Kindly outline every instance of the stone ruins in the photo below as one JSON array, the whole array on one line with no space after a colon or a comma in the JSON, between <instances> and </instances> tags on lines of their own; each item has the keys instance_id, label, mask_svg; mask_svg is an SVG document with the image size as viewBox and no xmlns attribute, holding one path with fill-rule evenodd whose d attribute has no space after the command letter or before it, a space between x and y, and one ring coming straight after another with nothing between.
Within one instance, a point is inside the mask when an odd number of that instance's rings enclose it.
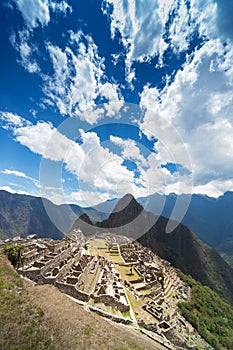
<instances>
[{"instance_id":1,"label":"stone ruins","mask_svg":"<svg viewBox=\"0 0 233 350\"><path fill-rule=\"evenodd\" d=\"M179 301L188 301L191 297L191 291L183 283L174 269L169 262L163 260L154 254L147 248L142 247L138 242L131 242L128 237L100 233L85 238L80 230L75 230L67 237L59 242L46 238L38 240L35 234L24 238L17 237L11 240L6 240L0 243L0 246L15 243L24 245L23 265L18 269L18 273L38 284L53 284L62 292L73 298L90 310L95 312L114 321L133 326L153 339L162 344L168 349L198 349L197 344L202 349L212 349L197 333L189 323L181 316L177 305Z\"/></svg>"}]
</instances>

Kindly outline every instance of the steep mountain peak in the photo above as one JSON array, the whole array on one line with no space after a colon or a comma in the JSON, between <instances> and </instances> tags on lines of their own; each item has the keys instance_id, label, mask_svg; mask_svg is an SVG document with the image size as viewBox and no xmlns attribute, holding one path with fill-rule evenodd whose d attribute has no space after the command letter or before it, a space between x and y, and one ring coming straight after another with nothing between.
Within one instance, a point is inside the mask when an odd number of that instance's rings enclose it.
<instances>
[{"instance_id":1,"label":"steep mountain peak","mask_svg":"<svg viewBox=\"0 0 233 350\"><path fill-rule=\"evenodd\" d=\"M132 209L137 210L135 211L140 212L144 209L143 208L136 200L132 194L128 193L122 197L118 202L114 209L113 208L113 213L121 212L126 210L128 211Z\"/></svg>"},{"instance_id":2,"label":"steep mountain peak","mask_svg":"<svg viewBox=\"0 0 233 350\"><path fill-rule=\"evenodd\" d=\"M118 202L114 208L108 219L103 221L98 225L101 227L109 228L120 227L127 224L132 222L132 221L138 217L143 210L143 208L136 200L133 196L134 195L127 193L129 194L124 195Z\"/></svg>"}]
</instances>

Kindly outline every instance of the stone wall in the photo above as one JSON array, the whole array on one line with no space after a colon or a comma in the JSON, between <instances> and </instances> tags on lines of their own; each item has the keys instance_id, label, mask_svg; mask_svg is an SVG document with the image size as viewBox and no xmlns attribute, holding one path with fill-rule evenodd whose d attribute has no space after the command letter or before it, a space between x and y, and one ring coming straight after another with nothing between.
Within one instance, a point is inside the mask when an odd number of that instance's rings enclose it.
<instances>
[{"instance_id":1,"label":"stone wall","mask_svg":"<svg viewBox=\"0 0 233 350\"><path fill-rule=\"evenodd\" d=\"M119 317L115 315L112 315L100 309L95 307L89 306L89 310L90 310L98 314L99 315L109 319L115 322L125 324L123 325L128 325L132 324L132 321L128 318Z\"/></svg>"},{"instance_id":2,"label":"stone wall","mask_svg":"<svg viewBox=\"0 0 233 350\"><path fill-rule=\"evenodd\" d=\"M47 283L44 278L40 273L40 269L26 270L20 269L19 268L18 273L25 277L30 279L36 283L38 284L42 284Z\"/></svg>"},{"instance_id":3,"label":"stone wall","mask_svg":"<svg viewBox=\"0 0 233 350\"><path fill-rule=\"evenodd\" d=\"M81 255L81 251L78 251L78 252L73 259L72 259L65 265L61 268L57 276L57 280L58 282L62 282L67 275L68 275L71 270L71 268L72 264L76 262L80 259Z\"/></svg>"},{"instance_id":4,"label":"stone wall","mask_svg":"<svg viewBox=\"0 0 233 350\"><path fill-rule=\"evenodd\" d=\"M87 264L79 278L77 286L80 287L83 283L85 280L87 276L93 268L94 266L94 260L92 256L92 260L89 262Z\"/></svg>"},{"instance_id":5,"label":"stone wall","mask_svg":"<svg viewBox=\"0 0 233 350\"><path fill-rule=\"evenodd\" d=\"M71 257L70 257L72 250L71 246L70 248L69 248L58 255L42 268L41 271L42 275L47 275L45 274L51 272L54 268L59 266L61 262L62 262L68 258L70 260Z\"/></svg>"},{"instance_id":6,"label":"stone wall","mask_svg":"<svg viewBox=\"0 0 233 350\"><path fill-rule=\"evenodd\" d=\"M24 265L28 265L37 260L41 257L49 253L49 251L46 247L45 249L38 252L39 251L34 252L36 253L30 256L25 255L24 264ZM27 253L31 253L30 251Z\"/></svg>"},{"instance_id":7,"label":"stone wall","mask_svg":"<svg viewBox=\"0 0 233 350\"><path fill-rule=\"evenodd\" d=\"M90 296L86 293L82 291L77 290L75 286L69 284L58 282L56 280L55 285L60 291L73 297L84 302L88 302L90 298Z\"/></svg>"}]
</instances>

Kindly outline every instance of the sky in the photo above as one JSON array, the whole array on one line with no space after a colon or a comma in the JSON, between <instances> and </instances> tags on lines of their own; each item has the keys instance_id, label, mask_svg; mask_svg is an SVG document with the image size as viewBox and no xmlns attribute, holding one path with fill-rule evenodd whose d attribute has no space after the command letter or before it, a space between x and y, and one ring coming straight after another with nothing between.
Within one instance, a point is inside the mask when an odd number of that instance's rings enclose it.
<instances>
[{"instance_id":1,"label":"sky","mask_svg":"<svg viewBox=\"0 0 233 350\"><path fill-rule=\"evenodd\" d=\"M225 0L114 0L0 0L0 148L0 189L15 193L46 197L57 203L76 203L87 207L131 192L136 198L155 193L198 193L215 197L233 189L233 23L233 2Z\"/></svg>"}]
</instances>

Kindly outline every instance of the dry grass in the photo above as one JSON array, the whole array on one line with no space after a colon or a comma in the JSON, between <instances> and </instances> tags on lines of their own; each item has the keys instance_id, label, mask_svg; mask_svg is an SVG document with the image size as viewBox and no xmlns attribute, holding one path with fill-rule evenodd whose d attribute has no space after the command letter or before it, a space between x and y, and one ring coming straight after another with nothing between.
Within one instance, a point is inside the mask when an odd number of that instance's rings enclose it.
<instances>
[{"instance_id":1,"label":"dry grass","mask_svg":"<svg viewBox=\"0 0 233 350\"><path fill-rule=\"evenodd\" d=\"M41 305L49 322L51 328L50 330L56 350L95 350L99 349L114 350L123 350L136 349L134 350L165 349L151 340L130 328L107 320L91 312L84 310L84 308L68 298L57 290L54 286L47 285L35 286L30 287L30 293L32 300L35 304Z\"/></svg>"},{"instance_id":2,"label":"dry grass","mask_svg":"<svg viewBox=\"0 0 233 350\"><path fill-rule=\"evenodd\" d=\"M28 292L21 278L17 274L5 256L0 252L0 350L11 350L24 349L22 350L45 349L50 350L54 349L44 316L43 310L38 306L33 305L28 298Z\"/></svg>"}]
</instances>

